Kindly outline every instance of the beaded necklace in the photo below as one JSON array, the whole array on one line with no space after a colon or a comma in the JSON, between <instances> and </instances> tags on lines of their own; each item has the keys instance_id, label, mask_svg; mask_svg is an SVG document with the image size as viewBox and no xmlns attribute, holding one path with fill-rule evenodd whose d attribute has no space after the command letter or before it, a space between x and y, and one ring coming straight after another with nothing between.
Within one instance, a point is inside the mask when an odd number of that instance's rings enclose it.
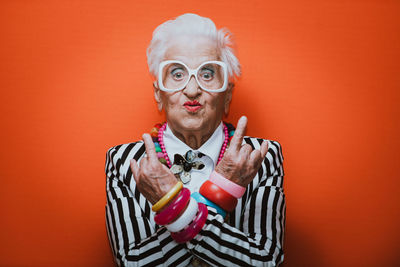
<instances>
[{"instance_id":1,"label":"beaded necklace","mask_svg":"<svg viewBox=\"0 0 400 267\"><path fill-rule=\"evenodd\" d=\"M170 168L172 165L167 153L165 147L163 140L163 134L166 128L167 124L166 122L162 124L158 123L151 129L150 133L153 139L157 156L160 162ZM225 152L228 147L231 140L234 134L235 129L233 125L229 123L224 122L223 127L225 138L222 146L220 152L218 159L217 164L221 161Z\"/></svg>"}]
</instances>

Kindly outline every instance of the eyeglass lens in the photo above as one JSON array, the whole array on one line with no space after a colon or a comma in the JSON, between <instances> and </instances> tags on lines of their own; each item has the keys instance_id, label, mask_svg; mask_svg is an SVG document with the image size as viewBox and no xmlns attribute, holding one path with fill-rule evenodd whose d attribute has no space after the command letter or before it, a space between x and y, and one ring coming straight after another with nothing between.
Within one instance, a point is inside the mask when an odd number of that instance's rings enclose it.
<instances>
[{"instance_id":1,"label":"eyeglass lens","mask_svg":"<svg viewBox=\"0 0 400 267\"><path fill-rule=\"evenodd\" d=\"M215 63L205 63L198 69L196 77L200 87L204 88L208 90L217 90L223 87L224 81L224 71L222 65ZM175 62L164 65L162 72L162 82L164 87L168 89L174 90L181 89L185 86L190 78L189 75L189 70L183 65L179 63Z\"/></svg>"}]
</instances>

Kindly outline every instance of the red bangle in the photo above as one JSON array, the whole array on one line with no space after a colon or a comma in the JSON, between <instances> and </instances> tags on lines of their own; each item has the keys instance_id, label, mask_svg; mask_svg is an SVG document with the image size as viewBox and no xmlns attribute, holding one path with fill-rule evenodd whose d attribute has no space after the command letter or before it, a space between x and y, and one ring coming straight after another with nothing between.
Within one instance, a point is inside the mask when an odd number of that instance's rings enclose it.
<instances>
[{"instance_id":1,"label":"red bangle","mask_svg":"<svg viewBox=\"0 0 400 267\"><path fill-rule=\"evenodd\" d=\"M211 182L212 181L206 180L208 181L204 182L200 188L199 193L225 210L229 212L233 210L236 207L237 203L237 199L233 196L227 192Z\"/></svg>"},{"instance_id":2,"label":"red bangle","mask_svg":"<svg viewBox=\"0 0 400 267\"><path fill-rule=\"evenodd\" d=\"M171 237L178 243L184 243L193 239L200 231L203 227L206 221L208 214L208 210L206 205L202 203L198 203L198 207L199 211L198 210L197 216L187 228L180 232L172 233L171 232Z\"/></svg>"},{"instance_id":3,"label":"red bangle","mask_svg":"<svg viewBox=\"0 0 400 267\"><path fill-rule=\"evenodd\" d=\"M155 222L160 225L164 225L168 224L174 220L184 209L190 199L190 190L186 188L182 188L181 192L179 194L165 209L155 215L154 220Z\"/></svg>"},{"instance_id":4,"label":"red bangle","mask_svg":"<svg viewBox=\"0 0 400 267\"><path fill-rule=\"evenodd\" d=\"M245 192L246 188L237 184L226 178L217 172L213 171L210 176L209 179L210 181L232 195L236 198L241 198Z\"/></svg>"}]
</instances>

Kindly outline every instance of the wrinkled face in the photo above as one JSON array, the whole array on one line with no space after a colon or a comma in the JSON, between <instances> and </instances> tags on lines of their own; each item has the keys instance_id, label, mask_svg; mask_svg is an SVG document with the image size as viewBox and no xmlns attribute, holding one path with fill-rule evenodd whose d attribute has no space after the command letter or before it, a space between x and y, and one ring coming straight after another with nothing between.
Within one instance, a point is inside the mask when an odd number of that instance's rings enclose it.
<instances>
[{"instance_id":1,"label":"wrinkled face","mask_svg":"<svg viewBox=\"0 0 400 267\"><path fill-rule=\"evenodd\" d=\"M160 90L156 81L155 86L155 98L158 104L159 109L164 109L166 114L167 122L173 131L182 132L184 131L205 133L212 133L221 121L224 114L228 112L232 91L230 85L225 92L213 93L202 90L197 83L195 78L191 77L189 82L183 90L175 92L165 92ZM205 37L184 36L174 40L166 51L165 55L163 60L178 60L184 62L190 69L195 69L205 61L219 60L215 41Z\"/></svg>"}]
</instances>

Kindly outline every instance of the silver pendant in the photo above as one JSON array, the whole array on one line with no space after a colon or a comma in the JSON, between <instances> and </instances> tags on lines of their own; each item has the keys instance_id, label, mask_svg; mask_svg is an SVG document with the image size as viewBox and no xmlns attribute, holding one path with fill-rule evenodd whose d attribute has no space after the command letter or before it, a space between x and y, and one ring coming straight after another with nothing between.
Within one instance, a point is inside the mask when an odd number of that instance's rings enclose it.
<instances>
[{"instance_id":1,"label":"silver pendant","mask_svg":"<svg viewBox=\"0 0 400 267\"><path fill-rule=\"evenodd\" d=\"M183 181L181 182L185 184L191 181L191 176L190 172L185 171L183 166L174 164L173 166L172 164L170 171L176 176L178 180Z\"/></svg>"},{"instance_id":2,"label":"silver pendant","mask_svg":"<svg viewBox=\"0 0 400 267\"><path fill-rule=\"evenodd\" d=\"M191 178L191 174L188 172L182 172L180 176L180 178L182 182L182 183L186 184L186 183L190 182Z\"/></svg>"},{"instance_id":3,"label":"silver pendant","mask_svg":"<svg viewBox=\"0 0 400 267\"><path fill-rule=\"evenodd\" d=\"M181 165L177 165L175 164L171 166L171 169L170 169L173 174L176 175L182 172L183 171L183 167Z\"/></svg>"}]
</instances>

